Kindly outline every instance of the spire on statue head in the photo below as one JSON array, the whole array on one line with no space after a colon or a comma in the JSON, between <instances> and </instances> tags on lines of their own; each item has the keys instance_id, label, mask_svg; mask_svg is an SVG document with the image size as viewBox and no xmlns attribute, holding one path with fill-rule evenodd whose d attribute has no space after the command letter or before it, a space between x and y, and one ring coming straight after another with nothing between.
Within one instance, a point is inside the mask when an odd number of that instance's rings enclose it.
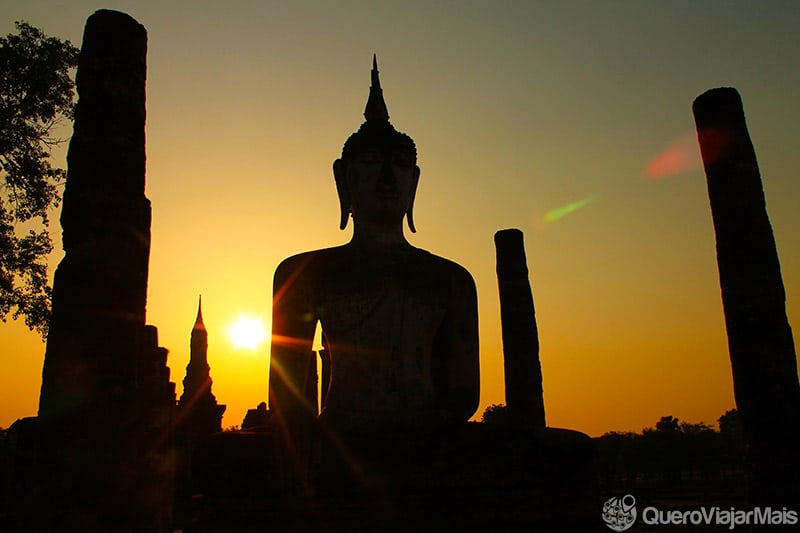
<instances>
[{"instance_id":1,"label":"spire on statue head","mask_svg":"<svg viewBox=\"0 0 800 533\"><path fill-rule=\"evenodd\" d=\"M373 54L373 65L371 73L371 83L368 100L365 108L364 115L367 122L389 122L389 114L383 96L379 78L379 72L377 66L376 54Z\"/></svg>"},{"instance_id":2,"label":"spire on statue head","mask_svg":"<svg viewBox=\"0 0 800 533\"><path fill-rule=\"evenodd\" d=\"M346 164L352 155L360 149L370 147L396 145L409 153L415 162L417 155L415 143L407 134L397 131L389 121L389 115L382 91L378 74L376 55L374 53L371 75L371 83L368 100L364 112L365 122L360 126L359 130L350 136L345 143L342 153L342 159Z\"/></svg>"},{"instance_id":3,"label":"spire on statue head","mask_svg":"<svg viewBox=\"0 0 800 533\"><path fill-rule=\"evenodd\" d=\"M197 317L193 329L196 330L201 330L205 331L205 327L203 322L202 313L202 294L199 297Z\"/></svg>"}]
</instances>

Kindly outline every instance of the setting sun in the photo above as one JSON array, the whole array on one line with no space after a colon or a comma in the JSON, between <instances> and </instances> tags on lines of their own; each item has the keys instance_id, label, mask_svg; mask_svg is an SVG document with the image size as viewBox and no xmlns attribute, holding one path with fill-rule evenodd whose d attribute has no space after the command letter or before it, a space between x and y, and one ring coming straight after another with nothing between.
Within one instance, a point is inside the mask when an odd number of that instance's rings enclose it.
<instances>
[{"instance_id":1,"label":"setting sun","mask_svg":"<svg viewBox=\"0 0 800 533\"><path fill-rule=\"evenodd\" d=\"M245 348L250 350L254 350L264 343L267 338L267 334L263 319L260 317L257 318L244 316L240 316L237 321L230 326L227 330L234 347L238 349Z\"/></svg>"}]
</instances>

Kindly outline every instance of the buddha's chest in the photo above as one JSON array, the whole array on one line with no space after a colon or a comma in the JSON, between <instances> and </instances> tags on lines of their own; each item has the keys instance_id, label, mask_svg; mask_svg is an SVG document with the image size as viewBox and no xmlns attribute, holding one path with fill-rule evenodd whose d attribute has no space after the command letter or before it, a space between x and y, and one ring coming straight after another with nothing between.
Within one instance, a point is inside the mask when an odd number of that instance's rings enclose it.
<instances>
[{"instance_id":1,"label":"buddha's chest","mask_svg":"<svg viewBox=\"0 0 800 533\"><path fill-rule=\"evenodd\" d=\"M446 289L431 276L427 277L416 272L404 270L401 265L351 265L317 289L316 313L328 335L344 334L350 332L365 340L371 337L379 338L394 337L429 337L437 327L446 311L447 303Z\"/></svg>"}]
</instances>

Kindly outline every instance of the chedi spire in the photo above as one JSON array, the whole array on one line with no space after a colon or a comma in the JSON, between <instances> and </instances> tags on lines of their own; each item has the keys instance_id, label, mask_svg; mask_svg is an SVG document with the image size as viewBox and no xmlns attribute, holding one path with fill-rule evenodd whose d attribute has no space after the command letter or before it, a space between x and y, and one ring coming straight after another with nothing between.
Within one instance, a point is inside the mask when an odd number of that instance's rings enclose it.
<instances>
[{"instance_id":1,"label":"chedi spire","mask_svg":"<svg viewBox=\"0 0 800 533\"><path fill-rule=\"evenodd\" d=\"M179 421L178 426L178 438L190 441L195 441L200 437L221 431L221 418L227 406L218 404L211 390L212 382L208 360L208 335L202 318L202 301L201 296L198 301L198 309L196 319L191 332L190 351L190 360L186 368L186 376L183 381L184 390L178 404Z\"/></svg>"},{"instance_id":2,"label":"chedi spire","mask_svg":"<svg viewBox=\"0 0 800 533\"><path fill-rule=\"evenodd\" d=\"M202 331L206 331L203 321L202 312L202 297L200 294L198 305L198 310L195 323L193 327L193 331L199 330Z\"/></svg>"}]
</instances>

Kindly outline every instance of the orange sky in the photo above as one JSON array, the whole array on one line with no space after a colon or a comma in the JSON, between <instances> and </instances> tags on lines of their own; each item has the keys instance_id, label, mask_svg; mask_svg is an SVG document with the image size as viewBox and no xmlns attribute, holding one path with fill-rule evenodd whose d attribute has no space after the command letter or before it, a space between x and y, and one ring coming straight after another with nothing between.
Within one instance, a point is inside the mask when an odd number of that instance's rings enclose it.
<instances>
[{"instance_id":1,"label":"orange sky","mask_svg":"<svg viewBox=\"0 0 800 533\"><path fill-rule=\"evenodd\" d=\"M798 123L800 4L793 2L612 2L402 2L304 2L300 7L282 2L104 2L0 1L0 32L6 34L20 18L79 45L86 17L101 6L127 11L148 28L147 194L154 205L147 322L157 326L180 395L198 297L202 292L215 396L228 406L223 425L239 425L247 409L266 399L268 348L235 350L225 331L241 314L263 317L269 327L272 273L281 259L298 252L347 242L350 230L340 233L331 166L347 136L361 124L372 54L377 51L384 92L393 124L416 139L422 173L415 210L418 231L409 241L468 268L477 282L480 311L482 406L504 402L499 315L492 236L496 230L516 226L524 231L538 320L548 424L598 435L611 430L638 430L669 414L687 421L712 423L734 404L705 181L692 138L691 100L709 88L728 84L740 89L765 183L767 203L780 253L791 323L800 323L800 240ZM0 324L0 427L36 413L44 345L20 323ZM572 212L548 217L555 209L591 198Z\"/></svg>"}]
</instances>

